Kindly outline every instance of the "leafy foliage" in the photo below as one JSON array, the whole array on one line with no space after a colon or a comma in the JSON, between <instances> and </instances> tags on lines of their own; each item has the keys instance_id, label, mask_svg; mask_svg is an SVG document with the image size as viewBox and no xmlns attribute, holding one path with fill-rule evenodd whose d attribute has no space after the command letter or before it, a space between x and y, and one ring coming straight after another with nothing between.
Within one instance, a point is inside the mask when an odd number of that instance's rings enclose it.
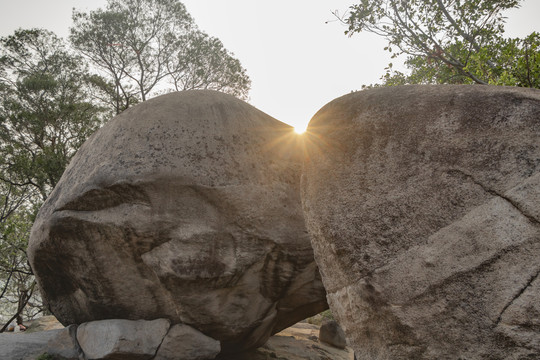
<instances>
[{"instance_id":1,"label":"leafy foliage","mask_svg":"<svg viewBox=\"0 0 540 360\"><path fill-rule=\"evenodd\" d=\"M307 319L306 320L308 323L321 326L320 325L326 320L334 320L334 317L330 309L329 309Z\"/></svg>"},{"instance_id":2,"label":"leafy foliage","mask_svg":"<svg viewBox=\"0 0 540 360\"><path fill-rule=\"evenodd\" d=\"M89 73L81 58L70 53L60 39L45 30L17 30L14 35L0 39L0 92L2 96L0 100L0 168L3 181L23 187L29 185L35 188L44 200L56 184L74 153L92 132L99 127L106 112L92 100L88 84Z\"/></svg>"},{"instance_id":3,"label":"leafy foliage","mask_svg":"<svg viewBox=\"0 0 540 360\"><path fill-rule=\"evenodd\" d=\"M90 59L95 66L109 79L107 84L102 84L103 88L107 88L114 109L118 113L137 102L144 101L150 96L172 89L171 84L176 90L195 89L212 89L224 91L243 98L247 97L250 81L240 63L226 50L218 39L212 38L198 30L183 4L176 0L109 0L106 8L87 13L74 11L73 16L74 26L71 30L70 39L74 47Z\"/></svg>"},{"instance_id":4,"label":"leafy foliage","mask_svg":"<svg viewBox=\"0 0 540 360\"><path fill-rule=\"evenodd\" d=\"M222 43L219 39L211 37L204 33L199 31L193 31L181 39L181 45L173 63L169 66L170 76L169 80L174 86L175 90L209 89L216 90L230 94L240 98L247 98L247 92L250 86L250 81L241 65L240 61L232 57L230 53L224 48Z\"/></svg>"},{"instance_id":5,"label":"leafy foliage","mask_svg":"<svg viewBox=\"0 0 540 360\"><path fill-rule=\"evenodd\" d=\"M523 39L508 39L503 37L504 29L503 11L520 6L520 0L382 0L371 1L362 0L361 3L351 6L349 16L344 20L349 26L347 33L351 35L363 31L369 31L388 39L388 46L384 48L396 57L403 54L407 56L405 64L411 71L409 75L393 70L391 63L387 68L383 80L386 85L417 83L470 83L518 86L539 88L539 51L540 37L536 32Z\"/></svg>"}]
</instances>

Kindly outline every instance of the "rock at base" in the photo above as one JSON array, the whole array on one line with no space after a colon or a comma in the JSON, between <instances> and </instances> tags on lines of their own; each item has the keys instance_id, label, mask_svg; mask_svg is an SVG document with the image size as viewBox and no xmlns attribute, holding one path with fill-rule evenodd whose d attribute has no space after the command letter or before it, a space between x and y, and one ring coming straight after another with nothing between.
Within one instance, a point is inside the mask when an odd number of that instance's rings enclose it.
<instances>
[{"instance_id":1,"label":"rock at base","mask_svg":"<svg viewBox=\"0 0 540 360\"><path fill-rule=\"evenodd\" d=\"M65 359L74 360L79 359L82 352L76 338L77 332L77 325L71 325L63 329L59 330L57 336L51 338L47 344L46 353L58 359Z\"/></svg>"},{"instance_id":2,"label":"rock at base","mask_svg":"<svg viewBox=\"0 0 540 360\"><path fill-rule=\"evenodd\" d=\"M319 334L319 340L326 343L338 348L343 349L347 346L346 341L345 335L342 329L338 323L334 320L325 320L321 326Z\"/></svg>"},{"instance_id":3,"label":"rock at base","mask_svg":"<svg viewBox=\"0 0 540 360\"><path fill-rule=\"evenodd\" d=\"M182 324L178 324L172 326L162 343L154 360L174 360L178 359L187 360L212 360L219 354L221 347L219 342L205 335L189 326Z\"/></svg>"},{"instance_id":4,"label":"rock at base","mask_svg":"<svg viewBox=\"0 0 540 360\"><path fill-rule=\"evenodd\" d=\"M210 360L214 359L227 360L265 360L269 359L296 360L353 360L352 350L348 348L340 349L318 341L319 326L306 323L298 323L269 338L268 342L262 347L245 353L228 355L218 354L220 350L220 343L208 337L187 325L179 324L171 326L168 332L158 348L156 356L150 358L154 360ZM84 354L78 344L76 338L77 327L73 325L63 329L26 334L0 334L0 360L34 360L39 356L46 353L58 360L67 360L94 359L98 356L104 356L108 359L148 359L149 355L136 354L133 345L138 342L127 332L126 342L119 336L115 335L111 328L126 328L125 324L121 326L117 325L124 320L108 320L118 324L114 326L104 326L103 321L95 327L93 332L85 331L85 344L104 342L104 334L117 338L116 343L123 343L121 351L96 354L92 357ZM140 321L134 326L140 329L149 321ZM90 324L86 324L87 331ZM164 333L158 329L157 333ZM153 343L158 343L157 338Z\"/></svg>"},{"instance_id":5,"label":"rock at base","mask_svg":"<svg viewBox=\"0 0 540 360\"><path fill-rule=\"evenodd\" d=\"M155 356L157 350L170 327L169 321L165 319L160 319L149 321L140 320L136 321L115 319L113 320L104 320L85 323L80 325L77 332L77 339L82 349L88 360L107 358L123 358L137 360L144 360L149 359Z\"/></svg>"},{"instance_id":6,"label":"rock at base","mask_svg":"<svg viewBox=\"0 0 540 360\"><path fill-rule=\"evenodd\" d=\"M74 360L78 359L78 354L75 348L69 349L70 344L74 343L70 337L68 329L59 329L26 334L22 333L16 334L0 334L0 359L13 360L34 360L39 356L45 353L56 356L60 359Z\"/></svg>"}]
</instances>

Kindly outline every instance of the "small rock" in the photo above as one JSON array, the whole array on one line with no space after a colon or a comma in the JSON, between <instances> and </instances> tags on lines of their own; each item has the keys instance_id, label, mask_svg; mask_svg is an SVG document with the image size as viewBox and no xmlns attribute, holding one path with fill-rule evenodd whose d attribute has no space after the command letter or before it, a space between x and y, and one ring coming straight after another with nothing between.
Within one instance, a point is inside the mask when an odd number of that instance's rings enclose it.
<instances>
[{"instance_id":1,"label":"small rock","mask_svg":"<svg viewBox=\"0 0 540 360\"><path fill-rule=\"evenodd\" d=\"M139 359L149 359L155 356L158 348L170 327L169 321L165 319L158 319L150 321L140 320L136 321L115 319L113 320L104 320L85 323L79 326L77 333L77 339L88 360L107 358L114 358L121 355L124 358L132 360Z\"/></svg>"},{"instance_id":2,"label":"small rock","mask_svg":"<svg viewBox=\"0 0 540 360\"><path fill-rule=\"evenodd\" d=\"M82 350L81 350L76 338L77 330L77 325L71 325L67 327L58 331L57 335L53 337L48 341L46 349L46 353L51 355L56 358L61 359L75 360L79 359L79 354L82 354Z\"/></svg>"},{"instance_id":3,"label":"small rock","mask_svg":"<svg viewBox=\"0 0 540 360\"><path fill-rule=\"evenodd\" d=\"M345 335L339 324L334 320L326 320L321 326L319 336L320 341L324 342L338 348L343 349L346 347L346 340Z\"/></svg>"},{"instance_id":4,"label":"small rock","mask_svg":"<svg viewBox=\"0 0 540 360\"><path fill-rule=\"evenodd\" d=\"M177 324L172 326L162 343L154 360L174 360L178 359L187 360L210 360L215 358L221 350L220 342L209 337L189 326L184 324Z\"/></svg>"}]
</instances>

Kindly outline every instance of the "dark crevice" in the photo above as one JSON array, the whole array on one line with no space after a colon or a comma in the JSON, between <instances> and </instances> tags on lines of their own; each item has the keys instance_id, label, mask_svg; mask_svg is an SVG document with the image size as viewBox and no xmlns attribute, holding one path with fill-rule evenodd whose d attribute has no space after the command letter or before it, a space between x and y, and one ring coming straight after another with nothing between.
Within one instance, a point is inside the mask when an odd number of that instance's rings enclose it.
<instances>
[{"instance_id":1,"label":"dark crevice","mask_svg":"<svg viewBox=\"0 0 540 360\"><path fill-rule=\"evenodd\" d=\"M86 360L87 358L77 338L78 325L74 324L67 327L69 335L71 338L73 343L79 359L83 359Z\"/></svg>"},{"instance_id":2,"label":"dark crevice","mask_svg":"<svg viewBox=\"0 0 540 360\"><path fill-rule=\"evenodd\" d=\"M479 186L487 193L500 198L504 200L514 207L518 211L530 221L535 224L540 225L540 221L530 214L525 211L513 200L505 195L500 193L493 189L490 189L480 182L476 180L473 176L459 169L452 169L447 171L448 175L453 175L457 174L462 177L467 179Z\"/></svg>"},{"instance_id":3,"label":"dark crevice","mask_svg":"<svg viewBox=\"0 0 540 360\"><path fill-rule=\"evenodd\" d=\"M115 207L124 204L136 204L150 206L150 199L141 186L126 183L119 183L107 187L90 189L79 196L54 210L54 212L58 212L67 210L78 211L97 211Z\"/></svg>"},{"instance_id":4,"label":"dark crevice","mask_svg":"<svg viewBox=\"0 0 540 360\"><path fill-rule=\"evenodd\" d=\"M502 319L502 317L505 312L508 308L510 306L523 294L540 275L540 270L538 270L529 280L525 285L526 286L522 287L504 307L498 317L495 323L495 326L499 325Z\"/></svg>"}]
</instances>

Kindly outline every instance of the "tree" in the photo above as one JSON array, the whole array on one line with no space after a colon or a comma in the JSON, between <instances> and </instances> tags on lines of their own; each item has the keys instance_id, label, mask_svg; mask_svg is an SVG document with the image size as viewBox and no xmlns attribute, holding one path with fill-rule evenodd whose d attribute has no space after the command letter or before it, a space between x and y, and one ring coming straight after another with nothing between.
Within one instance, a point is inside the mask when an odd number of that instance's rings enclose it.
<instances>
[{"instance_id":1,"label":"tree","mask_svg":"<svg viewBox=\"0 0 540 360\"><path fill-rule=\"evenodd\" d=\"M22 318L32 318L44 310L36 288L36 282L26 256L26 250L31 226L35 211L30 205L28 189L21 189L5 183L0 183L0 205L4 205L0 211L0 316L5 321L0 324L0 333L4 331L13 320L22 323Z\"/></svg>"},{"instance_id":2,"label":"tree","mask_svg":"<svg viewBox=\"0 0 540 360\"><path fill-rule=\"evenodd\" d=\"M94 101L91 84L96 81L96 77L89 74L84 59L71 53L62 40L46 30L33 29L29 30L18 30L11 36L0 38L0 318L11 317L3 327L0 323L0 332L4 331L9 322L14 319L21 321L22 315L30 318L42 310L34 277L26 256L26 250L31 225L38 208L58 181L72 156L89 135L98 128L107 112Z\"/></svg>"},{"instance_id":3,"label":"tree","mask_svg":"<svg viewBox=\"0 0 540 360\"><path fill-rule=\"evenodd\" d=\"M540 58L539 53L540 37L538 33L533 33L524 39L507 39L503 37L504 29L503 11L520 6L520 0L378 0L372 1L362 0L360 4L353 5L344 21L349 27L347 34L351 35L365 30L387 38L388 46L384 48L396 57L403 54L407 56L405 64L411 71L409 75L393 70L390 63L382 80L388 85L415 83L467 83L509 85L539 88Z\"/></svg>"},{"instance_id":4,"label":"tree","mask_svg":"<svg viewBox=\"0 0 540 360\"><path fill-rule=\"evenodd\" d=\"M0 173L4 182L21 187L32 186L40 193L41 200L45 200L51 190L55 186L72 156L89 135L99 127L106 113L104 108L97 105L92 98L89 85L90 76L82 58L71 53L60 39L46 30L32 29L34 30L17 30L13 35L0 39Z\"/></svg>"},{"instance_id":5,"label":"tree","mask_svg":"<svg viewBox=\"0 0 540 360\"><path fill-rule=\"evenodd\" d=\"M249 89L250 81L244 70L232 54L225 50L219 40L209 37L198 29L182 3L176 0L109 0L106 8L87 13L74 11L70 39L74 47L91 60L94 65L110 80L111 98L115 111L119 113L136 102L143 101L160 92L171 90L171 85L177 90L194 88L221 90L245 98Z\"/></svg>"},{"instance_id":6,"label":"tree","mask_svg":"<svg viewBox=\"0 0 540 360\"><path fill-rule=\"evenodd\" d=\"M250 85L250 81L241 65L240 61L232 57L219 39L211 37L200 31L193 31L182 38L181 43L183 44L176 55L174 60L169 64L167 70L170 76L169 80L177 91L197 89L209 89L221 91L242 98L246 98Z\"/></svg>"}]
</instances>

